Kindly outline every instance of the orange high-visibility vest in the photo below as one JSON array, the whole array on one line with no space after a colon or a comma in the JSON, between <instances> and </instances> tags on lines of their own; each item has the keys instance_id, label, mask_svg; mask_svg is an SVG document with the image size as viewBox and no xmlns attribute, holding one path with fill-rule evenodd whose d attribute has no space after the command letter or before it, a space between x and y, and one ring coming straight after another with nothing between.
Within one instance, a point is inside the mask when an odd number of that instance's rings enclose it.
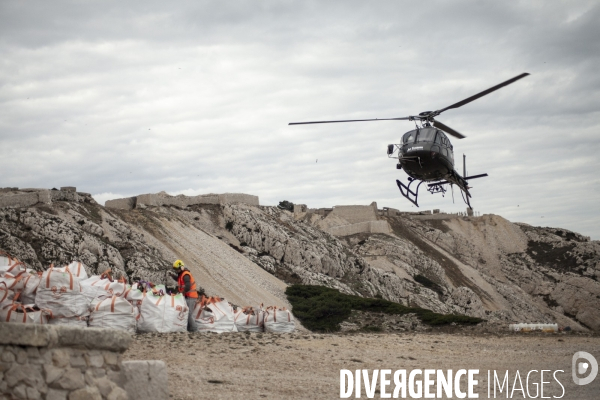
<instances>
[{"instance_id":1,"label":"orange high-visibility vest","mask_svg":"<svg viewBox=\"0 0 600 400\"><path fill-rule=\"evenodd\" d=\"M196 291L196 284L194 279L192 275L189 270L184 270L178 277L178 289L180 293L184 293L185 298L186 297L193 298L198 298L198 295ZM189 275L190 279L190 291L188 292L184 292L185 288L185 284L184 279L183 279L186 274Z\"/></svg>"}]
</instances>

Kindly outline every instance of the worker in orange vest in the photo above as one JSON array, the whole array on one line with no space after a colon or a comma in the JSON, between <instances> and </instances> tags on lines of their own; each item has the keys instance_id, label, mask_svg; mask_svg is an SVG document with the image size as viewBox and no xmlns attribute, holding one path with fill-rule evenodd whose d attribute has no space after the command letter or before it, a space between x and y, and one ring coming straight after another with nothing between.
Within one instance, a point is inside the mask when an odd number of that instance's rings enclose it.
<instances>
[{"instance_id":1,"label":"worker in orange vest","mask_svg":"<svg viewBox=\"0 0 600 400\"><path fill-rule=\"evenodd\" d=\"M189 269L185 267L183 262L180 260L176 260L173 265L173 268L177 274L171 274L172 278L177 281L178 287L178 291L184 295L189 310L188 319L188 331L196 331L197 327L193 315L194 308L198 297L196 283Z\"/></svg>"}]
</instances>

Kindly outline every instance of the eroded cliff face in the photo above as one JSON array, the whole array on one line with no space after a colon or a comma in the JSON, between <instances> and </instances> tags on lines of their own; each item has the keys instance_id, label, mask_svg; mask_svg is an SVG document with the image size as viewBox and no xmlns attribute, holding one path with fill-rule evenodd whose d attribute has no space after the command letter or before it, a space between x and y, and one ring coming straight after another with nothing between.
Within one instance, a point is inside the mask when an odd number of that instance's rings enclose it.
<instances>
[{"instance_id":1,"label":"eroded cliff face","mask_svg":"<svg viewBox=\"0 0 600 400\"><path fill-rule=\"evenodd\" d=\"M498 304L501 309L511 311L510 317L521 320L534 317L546 320L553 320L563 324L576 323L594 330L600 330L600 243L564 229L532 227L526 224L514 224L494 214L475 218L452 218L444 220L411 219L412 229L424 240L441 250L454 255L461 263L477 272L505 301Z\"/></svg>"},{"instance_id":2,"label":"eroded cliff face","mask_svg":"<svg viewBox=\"0 0 600 400\"><path fill-rule=\"evenodd\" d=\"M144 207L132 210L105 209L88 196L79 196L77 201L60 201L28 207L0 209L0 247L38 270L50 265L80 260L89 267L89 273L99 273L109 268L131 279L143 279L161 283L170 283L167 274L174 259L182 258L209 294L219 294L240 305L264 303L289 306L284 294L286 284L297 283L325 285L349 294L383 298L444 313L459 313L500 322L554 322L574 328L600 330L600 243L562 229L538 228L512 223L498 216L433 218L413 216L380 217L389 223L392 234L359 234L338 238L323 231L323 218L314 215L298 220L289 212L273 207L259 207L242 204Z\"/></svg>"},{"instance_id":3,"label":"eroded cliff face","mask_svg":"<svg viewBox=\"0 0 600 400\"><path fill-rule=\"evenodd\" d=\"M479 217L385 217L394 234L358 234L337 239L322 231L324 219L312 214L295 221L291 213L273 208L260 208L232 205L224 208L224 216L233 235L240 241L250 258L263 268L289 282L327 285L348 293L382 297L393 301L420 306L444 313L456 312L500 322L535 321L553 322L581 329L600 329L600 298L598 294L599 243L565 230L534 228L521 224L514 224L498 216L486 215Z\"/></svg>"},{"instance_id":4,"label":"eroded cliff face","mask_svg":"<svg viewBox=\"0 0 600 400\"><path fill-rule=\"evenodd\" d=\"M159 250L148 243L144 237L144 233L120 219L118 215L113 215L97 204L89 197L77 202L67 201L56 202L51 205L41 205L24 209L14 208L0 209L0 248L7 251L33 268L41 271L51 264L60 265L67 264L74 260L82 261L89 269L88 273L99 274L111 268L114 275L158 281L164 279L164 266L168 264Z\"/></svg>"}]
</instances>

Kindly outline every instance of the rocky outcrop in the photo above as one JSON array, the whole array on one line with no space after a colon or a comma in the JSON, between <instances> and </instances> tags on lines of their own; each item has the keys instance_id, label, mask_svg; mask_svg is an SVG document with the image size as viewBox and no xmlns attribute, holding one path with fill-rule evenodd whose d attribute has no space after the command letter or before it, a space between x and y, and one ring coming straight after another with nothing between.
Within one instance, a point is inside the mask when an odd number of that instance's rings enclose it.
<instances>
[{"instance_id":1,"label":"rocky outcrop","mask_svg":"<svg viewBox=\"0 0 600 400\"><path fill-rule=\"evenodd\" d=\"M181 210L174 207L150 207L144 210L129 211L109 210L94 203L60 202L50 206L37 204L27 208L0 208L0 248L26 263L28 267L40 270L47 268L50 264L63 265L75 260L82 261L86 266L88 274L97 274L111 268L114 277L123 276L133 281L140 279L171 285L175 282L168 276L173 261L178 258L184 260L201 287L210 295L221 295L238 305L256 305L262 303L290 307L284 294L286 285L282 282L257 266L216 236L216 232L228 232L219 226L219 219L210 208Z\"/></svg>"},{"instance_id":2,"label":"rocky outcrop","mask_svg":"<svg viewBox=\"0 0 600 400\"><path fill-rule=\"evenodd\" d=\"M238 304L257 304L261 302L289 306L284 294L287 283L299 283L324 285L348 294L382 298L443 313L458 313L500 322L554 322L577 329L600 330L600 243L564 229L539 228L513 223L494 215L471 217L377 212L373 205L363 207L354 223L365 223L360 218L373 218L387 226L387 233L364 232L340 236L330 235L331 228L348 223L347 214L352 208L319 212L290 212L273 207L263 207L236 201L211 204L199 204L183 196L180 203L145 204L132 210L106 209L84 194L61 190L62 200L25 206L0 208L0 247L38 270L50 265L79 260L88 266L88 273L99 273L109 268L128 278L170 283L167 273L174 258L183 259L209 294L219 294Z\"/></svg>"},{"instance_id":3,"label":"rocky outcrop","mask_svg":"<svg viewBox=\"0 0 600 400\"><path fill-rule=\"evenodd\" d=\"M411 227L423 239L448 252L480 274L510 305L513 319L524 320L533 316L541 320L551 319L560 323L587 327L594 330L600 329L600 245L599 241L590 241L587 237L562 229L533 227L526 224L514 224L496 215L485 215L477 218L452 218L444 220L411 219Z\"/></svg>"},{"instance_id":4,"label":"rocky outcrop","mask_svg":"<svg viewBox=\"0 0 600 400\"><path fill-rule=\"evenodd\" d=\"M167 264L154 247L146 245L142 235L134 231L120 220L106 213L97 204L87 203L64 202L51 208L35 207L24 209L14 209L10 208L0 209L0 247L26 263L33 268L41 270L52 264L67 264L74 260L82 261L89 269L88 273L100 273L111 268L116 275L150 279L158 278L156 271Z\"/></svg>"}]
</instances>

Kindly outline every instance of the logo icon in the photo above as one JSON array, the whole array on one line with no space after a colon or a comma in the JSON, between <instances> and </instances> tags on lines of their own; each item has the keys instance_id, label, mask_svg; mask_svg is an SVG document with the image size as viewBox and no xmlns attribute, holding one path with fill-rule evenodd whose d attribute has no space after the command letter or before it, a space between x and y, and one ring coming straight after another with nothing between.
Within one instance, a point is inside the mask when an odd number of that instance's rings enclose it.
<instances>
[{"instance_id":1,"label":"logo icon","mask_svg":"<svg viewBox=\"0 0 600 400\"><path fill-rule=\"evenodd\" d=\"M580 385L586 385L592 382L596 377L598 373L598 364L595 358L590 354L586 352L580 351L574 354L572 360L572 377L575 384ZM583 375L589 372L589 374L587 377L581 378L577 375ZM583 361L583 359L587 361Z\"/></svg>"}]
</instances>

